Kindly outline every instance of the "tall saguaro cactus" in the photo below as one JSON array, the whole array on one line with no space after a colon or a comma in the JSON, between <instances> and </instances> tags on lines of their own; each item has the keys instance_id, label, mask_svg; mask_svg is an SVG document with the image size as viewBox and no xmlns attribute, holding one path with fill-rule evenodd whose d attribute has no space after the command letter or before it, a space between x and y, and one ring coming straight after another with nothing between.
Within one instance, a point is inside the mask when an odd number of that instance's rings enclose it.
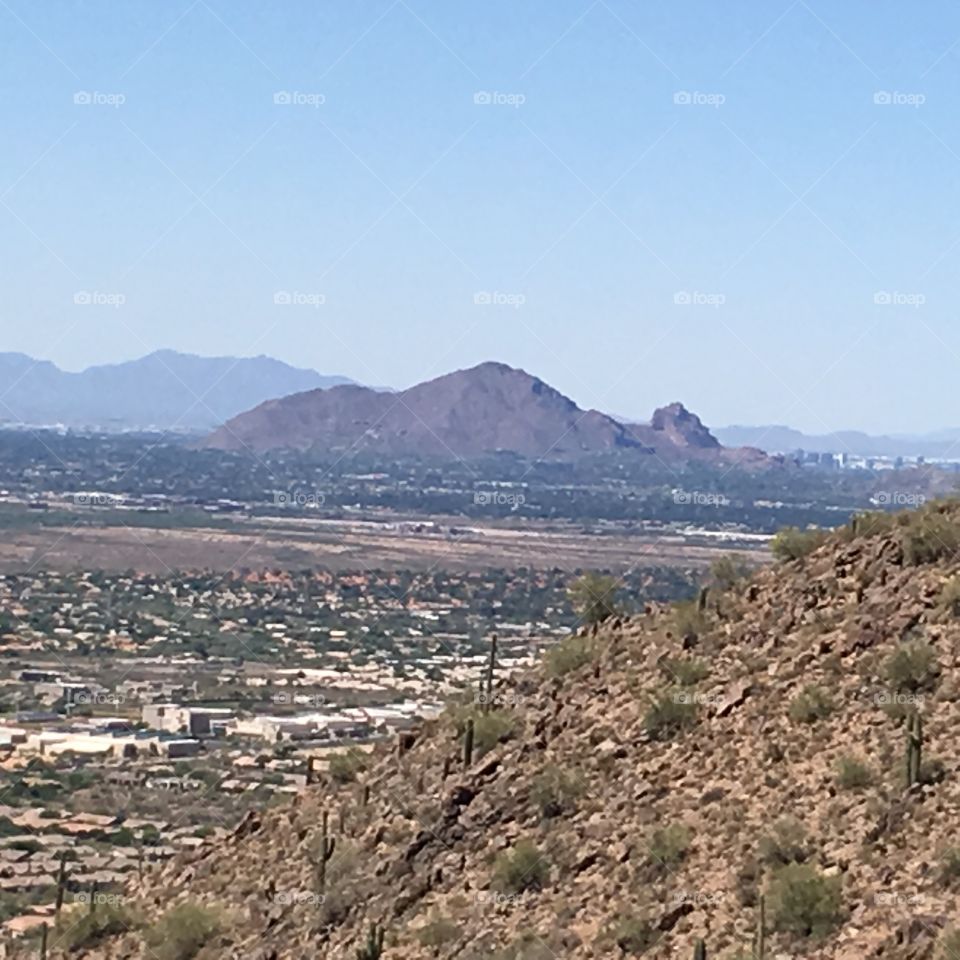
<instances>
[{"instance_id":1,"label":"tall saguaro cactus","mask_svg":"<svg viewBox=\"0 0 960 960\"><path fill-rule=\"evenodd\" d=\"M322 815L320 843L317 851L313 858L313 862L316 870L316 881L318 894L324 895L326 886L326 869L328 861L332 858L336 843L335 839L329 836L328 826L329 816L325 810Z\"/></svg>"},{"instance_id":2,"label":"tall saguaro cactus","mask_svg":"<svg viewBox=\"0 0 960 960\"><path fill-rule=\"evenodd\" d=\"M382 926L375 923L369 928L366 943L356 951L357 960L380 960L383 954L384 934L384 930Z\"/></svg>"},{"instance_id":3,"label":"tall saguaro cactus","mask_svg":"<svg viewBox=\"0 0 960 960\"><path fill-rule=\"evenodd\" d=\"M484 712L489 712L492 707L494 678L498 643L497 634L493 634L491 641L490 655L487 667L485 681L485 689Z\"/></svg>"},{"instance_id":4,"label":"tall saguaro cactus","mask_svg":"<svg viewBox=\"0 0 960 960\"><path fill-rule=\"evenodd\" d=\"M906 757L906 783L908 788L920 781L923 741L923 729L922 718L919 713L912 713L908 719L906 733L907 744Z\"/></svg>"},{"instance_id":5,"label":"tall saguaro cactus","mask_svg":"<svg viewBox=\"0 0 960 960\"><path fill-rule=\"evenodd\" d=\"M695 945L694 952L694 960L707 960L707 953L705 941L702 939L698 939Z\"/></svg>"},{"instance_id":6,"label":"tall saguaro cactus","mask_svg":"<svg viewBox=\"0 0 960 960\"><path fill-rule=\"evenodd\" d=\"M472 764L474 740L474 721L472 717L467 719L464 732L463 751L463 764L466 769Z\"/></svg>"}]
</instances>

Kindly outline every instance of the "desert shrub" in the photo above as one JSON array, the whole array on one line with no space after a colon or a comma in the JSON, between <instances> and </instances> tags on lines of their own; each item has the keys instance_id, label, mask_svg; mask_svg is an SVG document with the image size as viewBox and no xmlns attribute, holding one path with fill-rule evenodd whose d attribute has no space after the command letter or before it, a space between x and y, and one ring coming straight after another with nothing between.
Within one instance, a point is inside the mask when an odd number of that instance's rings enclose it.
<instances>
[{"instance_id":1,"label":"desert shrub","mask_svg":"<svg viewBox=\"0 0 960 960\"><path fill-rule=\"evenodd\" d=\"M621 582L615 577L592 572L588 572L579 577L568 589L568 598L576 613L582 622L589 626L603 621L614 616L619 612L616 598Z\"/></svg>"},{"instance_id":2,"label":"desert shrub","mask_svg":"<svg viewBox=\"0 0 960 960\"><path fill-rule=\"evenodd\" d=\"M870 537L893 533L897 527L897 514L881 510L861 512L855 515L844 529L845 539L849 540L856 536Z\"/></svg>"},{"instance_id":3,"label":"desert shrub","mask_svg":"<svg viewBox=\"0 0 960 960\"><path fill-rule=\"evenodd\" d=\"M474 747L476 756L482 756L488 752L500 742L511 737L515 728L514 718L507 712L492 710L486 713L478 713L474 718Z\"/></svg>"},{"instance_id":4,"label":"desert shrub","mask_svg":"<svg viewBox=\"0 0 960 960\"><path fill-rule=\"evenodd\" d=\"M940 592L937 605L940 612L949 616L954 617L960 616L960 576L956 576L945 582Z\"/></svg>"},{"instance_id":5,"label":"desert shrub","mask_svg":"<svg viewBox=\"0 0 960 960\"><path fill-rule=\"evenodd\" d=\"M677 634L682 637L691 636L698 636L706 630L708 625L706 615L700 608L697 600L677 601L673 606L672 615L673 626Z\"/></svg>"},{"instance_id":6,"label":"desert shrub","mask_svg":"<svg viewBox=\"0 0 960 960\"><path fill-rule=\"evenodd\" d=\"M134 914L124 906L108 903L98 904L96 911L91 913L85 904L64 911L57 925L55 933L57 944L69 951L85 950L93 947L105 938L125 933L138 925L138 921Z\"/></svg>"},{"instance_id":7,"label":"desert shrub","mask_svg":"<svg viewBox=\"0 0 960 960\"><path fill-rule=\"evenodd\" d=\"M574 812L582 789L580 781L567 771L555 765L547 765L531 782L530 797L538 808L542 817L546 819Z\"/></svg>"},{"instance_id":8,"label":"desert shrub","mask_svg":"<svg viewBox=\"0 0 960 960\"><path fill-rule=\"evenodd\" d=\"M365 753L353 747L345 751L335 753L330 757L328 769L330 776L338 783L345 784L355 781L360 772L366 769L367 762Z\"/></svg>"},{"instance_id":9,"label":"desert shrub","mask_svg":"<svg viewBox=\"0 0 960 960\"><path fill-rule=\"evenodd\" d=\"M734 555L727 554L714 561L710 567L710 582L723 591L731 588L750 575L751 571L749 564Z\"/></svg>"},{"instance_id":10,"label":"desert shrub","mask_svg":"<svg viewBox=\"0 0 960 960\"><path fill-rule=\"evenodd\" d=\"M939 673L939 667L934 649L925 640L910 640L900 644L895 652L891 655L886 664L886 677L897 691L913 693L931 689L935 686Z\"/></svg>"},{"instance_id":11,"label":"desert shrub","mask_svg":"<svg viewBox=\"0 0 960 960\"><path fill-rule=\"evenodd\" d=\"M855 757L847 756L841 756L837 762L836 781L838 786L843 789L855 790L862 789L870 785L873 780L873 773L868 765Z\"/></svg>"},{"instance_id":12,"label":"desert shrub","mask_svg":"<svg viewBox=\"0 0 960 960\"><path fill-rule=\"evenodd\" d=\"M697 659L664 658L659 662L659 666L667 681L682 686L692 686L707 678L711 672L709 666L705 661Z\"/></svg>"},{"instance_id":13,"label":"desert shrub","mask_svg":"<svg viewBox=\"0 0 960 960\"><path fill-rule=\"evenodd\" d=\"M632 955L641 955L655 945L661 935L655 924L648 917L638 914L622 914L614 920L609 936L623 954Z\"/></svg>"},{"instance_id":14,"label":"desert shrub","mask_svg":"<svg viewBox=\"0 0 960 960\"><path fill-rule=\"evenodd\" d=\"M785 817L775 823L770 833L764 836L759 843L758 853L761 860L772 867L804 862L809 856L807 832L799 821L791 817Z\"/></svg>"},{"instance_id":15,"label":"desert shrub","mask_svg":"<svg viewBox=\"0 0 960 960\"><path fill-rule=\"evenodd\" d=\"M813 723L828 716L833 711L833 704L827 692L822 688L815 685L807 685L790 704L788 714L792 721L802 723Z\"/></svg>"},{"instance_id":16,"label":"desert shrub","mask_svg":"<svg viewBox=\"0 0 960 960\"><path fill-rule=\"evenodd\" d=\"M828 535L827 531L819 529L812 529L802 530L796 527L787 527L779 530L771 542L771 550L775 558L779 560L796 560L805 557L824 543Z\"/></svg>"},{"instance_id":17,"label":"desert shrub","mask_svg":"<svg viewBox=\"0 0 960 960\"><path fill-rule=\"evenodd\" d=\"M649 862L658 870L668 871L680 863L688 852L691 842L691 834L688 828L681 825L671 825L655 830L651 835L648 845L648 854Z\"/></svg>"},{"instance_id":18,"label":"desert shrub","mask_svg":"<svg viewBox=\"0 0 960 960\"><path fill-rule=\"evenodd\" d=\"M418 930L417 937L421 945L437 952L445 945L458 939L461 930L452 919L445 917L437 917L426 924Z\"/></svg>"},{"instance_id":19,"label":"desert shrub","mask_svg":"<svg viewBox=\"0 0 960 960\"><path fill-rule=\"evenodd\" d=\"M219 912L195 903L182 903L170 909L147 930L145 942L155 960L193 960L203 947L221 931L223 922Z\"/></svg>"},{"instance_id":20,"label":"desert shrub","mask_svg":"<svg viewBox=\"0 0 960 960\"><path fill-rule=\"evenodd\" d=\"M504 894L518 894L527 890L541 890L547 882L549 875L549 864L535 844L527 840L521 840L512 849L501 854L495 861L493 873L493 887Z\"/></svg>"},{"instance_id":21,"label":"desert shrub","mask_svg":"<svg viewBox=\"0 0 960 960\"><path fill-rule=\"evenodd\" d=\"M560 677L577 670L593 661L595 653L595 644L589 637L574 635L565 639L548 650L545 656L545 667L548 675L554 677Z\"/></svg>"},{"instance_id":22,"label":"desert shrub","mask_svg":"<svg viewBox=\"0 0 960 960\"><path fill-rule=\"evenodd\" d=\"M679 688L669 688L651 699L643 720L644 729L649 736L656 740L666 740L695 725L697 718L697 703L694 695Z\"/></svg>"},{"instance_id":23,"label":"desert shrub","mask_svg":"<svg viewBox=\"0 0 960 960\"><path fill-rule=\"evenodd\" d=\"M774 874L769 887L768 901L773 928L779 932L789 933L802 937L822 938L831 932L843 921L845 914L841 902L842 883L840 877L829 877L822 874L810 864L794 864L782 867Z\"/></svg>"},{"instance_id":24,"label":"desert shrub","mask_svg":"<svg viewBox=\"0 0 960 960\"><path fill-rule=\"evenodd\" d=\"M955 960L960 954L960 930L952 928L945 931L939 938L937 942L937 960Z\"/></svg>"},{"instance_id":25,"label":"desert shrub","mask_svg":"<svg viewBox=\"0 0 960 960\"><path fill-rule=\"evenodd\" d=\"M912 515L901 533L904 558L904 562L910 565L918 565L935 562L943 558L953 558L960 550L960 526L948 515L935 508L921 510Z\"/></svg>"},{"instance_id":26,"label":"desert shrub","mask_svg":"<svg viewBox=\"0 0 960 960\"><path fill-rule=\"evenodd\" d=\"M960 877L960 848L956 847L948 847L941 852L940 857L940 867L939 874L941 882L947 885L953 885Z\"/></svg>"}]
</instances>

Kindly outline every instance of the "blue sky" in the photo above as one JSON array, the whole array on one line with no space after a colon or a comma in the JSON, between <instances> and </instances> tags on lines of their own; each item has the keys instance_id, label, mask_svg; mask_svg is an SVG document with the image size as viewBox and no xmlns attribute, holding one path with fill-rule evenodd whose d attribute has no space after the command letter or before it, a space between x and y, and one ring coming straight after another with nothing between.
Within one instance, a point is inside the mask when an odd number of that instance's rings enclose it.
<instances>
[{"instance_id":1,"label":"blue sky","mask_svg":"<svg viewBox=\"0 0 960 960\"><path fill-rule=\"evenodd\" d=\"M917 432L960 423L953 385L960 360L960 128L960 7L935 0L914 9L892 2L628 2L624 0L458 3L435 0L91 2L0 0L0 277L0 350L20 350L71 368L132 358L164 346L204 354L269 354L292 363L399 387L490 358L525 367L587 406L645 418L655 406L680 398L710 424L784 422L814 432L838 428Z\"/></svg>"}]
</instances>

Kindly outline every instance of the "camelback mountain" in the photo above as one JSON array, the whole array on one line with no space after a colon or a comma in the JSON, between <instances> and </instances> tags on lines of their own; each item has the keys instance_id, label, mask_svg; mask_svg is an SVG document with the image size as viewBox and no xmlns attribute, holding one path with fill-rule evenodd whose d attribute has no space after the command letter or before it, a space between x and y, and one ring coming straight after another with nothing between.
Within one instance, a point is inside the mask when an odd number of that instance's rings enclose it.
<instances>
[{"instance_id":1,"label":"camelback mountain","mask_svg":"<svg viewBox=\"0 0 960 960\"><path fill-rule=\"evenodd\" d=\"M308 391L266 402L232 419L206 439L202 445L219 449L261 451L278 448L315 449L343 452L373 451L385 454L445 457L471 457L503 451L534 458L562 458L621 450L634 450L671 458L728 457L756 461L766 459L757 451L724 449L695 416L676 403L657 412L649 425L626 425L596 410L582 410L571 400L533 375L500 363L488 362L470 369L457 371L393 394L357 386L342 386Z\"/></svg>"},{"instance_id":2,"label":"camelback mountain","mask_svg":"<svg viewBox=\"0 0 960 960\"><path fill-rule=\"evenodd\" d=\"M933 503L912 514L865 514L829 536L793 530L775 542L780 562L745 579L733 565L718 564L713 582L697 600L607 620L549 650L542 667L529 674L482 676L483 696L453 704L444 714L374 753L353 783L326 771L288 805L251 814L230 833L145 873L128 888L123 906L84 921L86 907L72 909L50 940L55 957L79 923L95 932L71 954L94 958L216 958L377 960L677 957L937 960L956 956L960 865L960 505ZM164 938L187 947L170 953Z\"/></svg>"}]
</instances>

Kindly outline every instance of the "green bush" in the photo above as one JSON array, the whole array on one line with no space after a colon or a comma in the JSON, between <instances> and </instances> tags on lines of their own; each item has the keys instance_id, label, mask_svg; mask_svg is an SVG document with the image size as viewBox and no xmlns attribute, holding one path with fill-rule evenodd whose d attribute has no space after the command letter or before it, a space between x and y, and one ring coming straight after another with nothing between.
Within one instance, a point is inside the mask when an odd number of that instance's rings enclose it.
<instances>
[{"instance_id":1,"label":"green bush","mask_svg":"<svg viewBox=\"0 0 960 960\"><path fill-rule=\"evenodd\" d=\"M960 930L952 928L945 931L939 938L937 943L938 951L937 956L938 960L955 960L960 954Z\"/></svg>"},{"instance_id":2,"label":"green bush","mask_svg":"<svg viewBox=\"0 0 960 960\"><path fill-rule=\"evenodd\" d=\"M840 877L826 877L811 865L794 863L780 868L774 875L771 881L768 894L768 904L773 928L777 931L803 937L823 938L843 922L846 914L841 904L842 883Z\"/></svg>"},{"instance_id":3,"label":"green bush","mask_svg":"<svg viewBox=\"0 0 960 960\"><path fill-rule=\"evenodd\" d=\"M555 765L547 765L533 780L530 791L530 797L538 808L542 818L547 819L573 813L582 790L580 781L572 774Z\"/></svg>"},{"instance_id":4,"label":"green bush","mask_svg":"<svg viewBox=\"0 0 960 960\"><path fill-rule=\"evenodd\" d=\"M790 704L788 714L792 721L802 723L813 723L830 715L833 710L833 703L825 690L815 685L808 685L803 690Z\"/></svg>"},{"instance_id":5,"label":"green bush","mask_svg":"<svg viewBox=\"0 0 960 960\"><path fill-rule=\"evenodd\" d=\"M955 557L960 549L960 526L948 515L936 509L925 509L912 515L902 534L902 542L905 564L918 565L935 562L941 559Z\"/></svg>"},{"instance_id":6,"label":"green bush","mask_svg":"<svg viewBox=\"0 0 960 960\"><path fill-rule=\"evenodd\" d=\"M96 911L91 913L87 904L78 905L63 912L55 930L56 943L69 951L85 950L93 947L105 938L125 933L138 925L138 920L132 912L123 906L109 903L98 904Z\"/></svg>"},{"instance_id":7,"label":"green bush","mask_svg":"<svg viewBox=\"0 0 960 960\"><path fill-rule=\"evenodd\" d=\"M677 734L694 726L697 720L697 702L694 695L679 688L670 688L652 698L643 720L644 730L652 739L661 741L670 739Z\"/></svg>"},{"instance_id":8,"label":"green bush","mask_svg":"<svg viewBox=\"0 0 960 960\"><path fill-rule=\"evenodd\" d=\"M869 766L856 758L848 756L844 756L838 759L836 777L837 785L842 789L856 790L865 788L873 782L873 774Z\"/></svg>"},{"instance_id":9,"label":"green bush","mask_svg":"<svg viewBox=\"0 0 960 960\"><path fill-rule=\"evenodd\" d=\"M960 616L960 576L955 576L946 582L941 589L938 601L938 609L944 614L952 617L956 617Z\"/></svg>"},{"instance_id":10,"label":"green bush","mask_svg":"<svg viewBox=\"0 0 960 960\"><path fill-rule=\"evenodd\" d=\"M751 572L751 567L744 561L734 555L727 554L714 561L710 567L710 581L721 590L730 589L740 581L747 578Z\"/></svg>"},{"instance_id":11,"label":"green bush","mask_svg":"<svg viewBox=\"0 0 960 960\"><path fill-rule=\"evenodd\" d=\"M935 686L940 671L934 649L925 640L910 640L899 645L896 651L889 658L886 665L886 675L893 688L900 692L914 693L931 689Z\"/></svg>"},{"instance_id":12,"label":"green bush","mask_svg":"<svg viewBox=\"0 0 960 960\"><path fill-rule=\"evenodd\" d=\"M155 960L192 960L209 941L216 937L223 927L223 920L218 912L194 903L182 903L170 909L147 930L145 942Z\"/></svg>"},{"instance_id":13,"label":"green bush","mask_svg":"<svg viewBox=\"0 0 960 960\"><path fill-rule=\"evenodd\" d=\"M546 885L549 875L549 864L535 844L527 840L520 840L511 851L506 851L499 856L494 864L493 879L494 888L504 894L518 894L527 890L540 890Z\"/></svg>"},{"instance_id":14,"label":"green bush","mask_svg":"<svg viewBox=\"0 0 960 960\"><path fill-rule=\"evenodd\" d=\"M771 550L775 558L782 561L802 559L824 543L828 536L828 532L820 529L801 530L796 527L787 527L782 529L776 534L771 542Z\"/></svg>"},{"instance_id":15,"label":"green bush","mask_svg":"<svg viewBox=\"0 0 960 960\"><path fill-rule=\"evenodd\" d=\"M418 930L417 937L421 945L438 952L441 947L458 939L460 932L460 928L453 920L445 917L439 917L430 921Z\"/></svg>"},{"instance_id":16,"label":"green bush","mask_svg":"<svg viewBox=\"0 0 960 960\"><path fill-rule=\"evenodd\" d=\"M655 924L646 916L633 914L622 914L614 921L610 936L623 955L641 955L655 945L661 935Z\"/></svg>"},{"instance_id":17,"label":"green bush","mask_svg":"<svg viewBox=\"0 0 960 960\"><path fill-rule=\"evenodd\" d=\"M366 769L367 761L365 754L354 746L345 751L332 754L329 761L328 771L333 780L341 784L345 784L355 781L360 773Z\"/></svg>"},{"instance_id":18,"label":"green bush","mask_svg":"<svg viewBox=\"0 0 960 960\"><path fill-rule=\"evenodd\" d=\"M705 661L697 659L664 658L659 663L660 669L667 681L682 686L692 686L706 679L710 673L709 665Z\"/></svg>"},{"instance_id":19,"label":"green bush","mask_svg":"<svg viewBox=\"0 0 960 960\"><path fill-rule=\"evenodd\" d=\"M483 756L500 742L509 738L513 735L515 727L514 718L509 714L502 711L491 710L487 713L479 713L474 716L474 750L477 757Z\"/></svg>"},{"instance_id":20,"label":"green bush","mask_svg":"<svg viewBox=\"0 0 960 960\"><path fill-rule=\"evenodd\" d=\"M708 626L708 622L704 612L700 608L697 600L687 600L674 603L672 612L673 626L676 632L680 637L693 636L698 636L705 632Z\"/></svg>"},{"instance_id":21,"label":"green bush","mask_svg":"<svg viewBox=\"0 0 960 960\"><path fill-rule=\"evenodd\" d=\"M771 832L760 840L758 852L760 859L765 863L772 866L779 866L804 862L809 856L807 832L799 821L791 817L785 817L775 823Z\"/></svg>"},{"instance_id":22,"label":"green bush","mask_svg":"<svg viewBox=\"0 0 960 960\"><path fill-rule=\"evenodd\" d=\"M940 854L940 878L943 883L947 885L953 885L960 877L960 848L954 847L948 847Z\"/></svg>"},{"instance_id":23,"label":"green bush","mask_svg":"<svg viewBox=\"0 0 960 960\"><path fill-rule=\"evenodd\" d=\"M568 599L582 622L588 626L601 622L618 614L619 610L616 598L621 582L615 577L592 572L588 572L579 577L568 589Z\"/></svg>"},{"instance_id":24,"label":"green bush","mask_svg":"<svg viewBox=\"0 0 960 960\"><path fill-rule=\"evenodd\" d=\"M552 677L560 677L575 671L592 662L595 654L595 643L589 637L574 635L565 639L548 650L545 656L545 668L548 675Z\"/></svg>"},{"instance_id":25,"label":"green bush","mask_svg":"<svg viewBox=\"0 0 960 960\"><path fill-rule=\"evenodd\" d=\"M649 862L659 871L668 871L678 865L685 857L689 849L691 841L691 834L688 828L681 825L673 825L653 831L648 844L648 854Z\"/></svg>"}]
</instances>

